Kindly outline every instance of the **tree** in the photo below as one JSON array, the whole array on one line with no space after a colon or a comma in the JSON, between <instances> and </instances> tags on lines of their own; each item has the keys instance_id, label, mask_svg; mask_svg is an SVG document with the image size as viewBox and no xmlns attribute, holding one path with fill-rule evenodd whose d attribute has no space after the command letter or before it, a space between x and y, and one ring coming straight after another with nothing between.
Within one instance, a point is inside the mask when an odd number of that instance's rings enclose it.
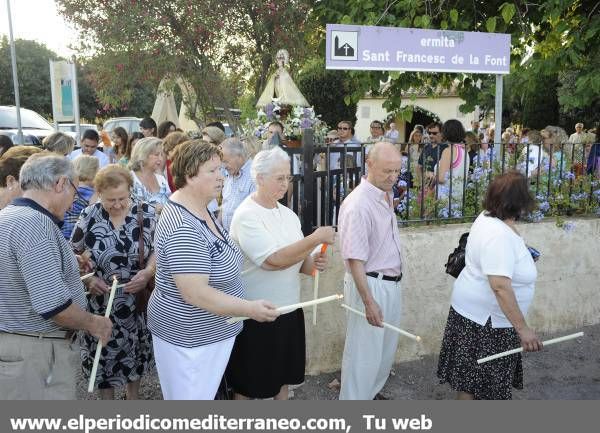
<instances>
[{"instance_id":1,"label":"tree","mask_svg":"<svg viewBox=\"0 0 600 433\"><path fill-rule=\"evenodd\" d=\"M22 107L30 109L48 118L52 118L52 100L50 82L49 60L61 60L59 56L44 45L34 41L17 39L15 45L19 83L20 102ZM5 37L0 40L0 76L8 77L0 83L0 105L15 105L10 48L8 39ZM86 72L85 66L77 64L77 71L80 111L81 117L92 121L96 116L96 112L99 108L96 99L96 94L89 81L89 76Z\"/></svg>"},{"instance_id":2,"label":"tree","mask_svg":"<svg viewBox=\"0 0 600 433\"><path fill-rule=\"evenodd\" d=\"M352 93L352 82L348 76L347 72L336 70L326 70L324 63L323 58L316 58L306 62L298 75L298 86L300 90L306 98L314 107L316 115L321 115L321 120L331 126L335 125L341 120L349 120L354 123L356 120L356 103L352 102L346 105L345 100L348 94Z\"/></svg>"},{"instance_id":3,"label":"tree","mask_svg":"<svg viewBox=\"0 0 600 433\"><path fill-rule=\"evenodd\" d=\"M540 77L553 76L562 70L569 69L578 71L574 92L560 96L560 103L567 108L584 107L595 102L600 94L600 80L597 47L600 40L600 22L599 3L595 0L547 0L539 3L472 0L428 1L401 0L392 2L385 0L330 0L317 4L314 13L321 24L334 23L445 29L451 30L511 33L511 72L521 69L525 78L521 81L522 87L514 86L514 91L521 93ZM446 87L457 83L458 94L467 102L460 108L464 112L472 111L476 104L487 110L492 108L489 97L494 91L493 77L482 75L408 72L353 72L360 84L352 95L352 100L356 101L369 91L379 91L381 81L390 83L383 95L387 98L384 105L389 111L400 110L402 94L412 87L426 89L433 95L439 86ZM476 84L481 78L481 89L490 89L482 92Z\"/></svg>"},{"instance_id":4,"label":"tree","mask_svg":"<svg viewBox=\"0 0 600 433\"><path fill-rule=\"evenodd\" d=\"M52 106L49 71L49 59L58 60L58 55L43 45L33 41L17 39L15 43L15 47L19 84L20 103L22 107L30 109L46 117L52 117ZM15 99L12 72L10 48L8 39L4 36L0 41L0 76L5 77L0 83L0 105L15 105Z\"/></svg>"},{"instance_id":5,"label":"tree","mask_svg":"<svg viewBox=\"0 0 600 433\"><path fill-rule=\"evenodd\" d=\"M82 31L81 53L94 53L94 77L100 101L113 107L131 103L133 85L146 82L156 87L163 77L171 77L173 86L178 75L188 81L195 92L183 96L192 109L192 114L199 123L206 120L217 106L224 108L230 122L234 121L228 109L232 101L241 95L239 88L230 83L254 83L254 94L258 94L263 86L277 50L285 45L293 55L303 47L303 27L308 15L309 0L292 0L284 7L274 2L262 0L206 0L201 2L189 0L125 0L113 1L81 0L58 0L59 11Z\"/></svg>"}]
</instances>

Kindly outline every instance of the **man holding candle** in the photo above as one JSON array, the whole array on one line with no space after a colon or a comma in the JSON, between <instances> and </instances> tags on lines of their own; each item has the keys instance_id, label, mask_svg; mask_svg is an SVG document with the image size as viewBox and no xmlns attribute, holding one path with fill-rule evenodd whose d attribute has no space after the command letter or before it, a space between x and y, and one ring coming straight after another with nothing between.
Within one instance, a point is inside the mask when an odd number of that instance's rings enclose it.
<instances>
[{"instance_id":1,"label":"man holding candle","mask_svg":"<svg viewBox=\"0 0 600 433\"><path fill-rule=\"evenodd\" d=\"M76 191L76 179L72 164L62 156L37 154L29 158L20 171L20 184L23 194L0 212L0 273L4 276L0 281L0 390L2 399L76 399L76 374L79 363L79 347L71 344L69 338L73 333L68 330L82 329L105 342L110 338L112 327L110 319L85 312L86 301L77 261L60 230L61 221L66 210L71 207Z\"/></svg>"},{"instance_id":2,"label":"man holding candle","mask_svg":"<svg viewBox=\"0 0 600 433\"><path fill-rule=\"evenodd\" d=\"M345 263L344 293L345 301L349 306L366 314L366 319L353 313L347 315L347 330L342 365L340 400L362 400L373 399L385 384L393 363L398 341L398 334L394 331L383 327L383 322L396 326L400 325L402 264L399 232L394 212L392 188L401 171L401 154L392 143L378 142L372 148L367 158L368 174L343 202L338 222L341 242L341 253Z\"/></svg>"}]
</instances>

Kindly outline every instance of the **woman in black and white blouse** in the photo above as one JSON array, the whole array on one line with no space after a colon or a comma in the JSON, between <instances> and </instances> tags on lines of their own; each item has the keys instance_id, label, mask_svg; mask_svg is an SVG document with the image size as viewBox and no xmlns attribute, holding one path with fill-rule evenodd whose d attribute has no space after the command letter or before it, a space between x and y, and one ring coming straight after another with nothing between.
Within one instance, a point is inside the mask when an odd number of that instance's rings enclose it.
<instances>
[{"instance_id":1,"label":"woman in black and white blouse","mask_svg":"<svg viewBox=\"0 0 600 433\"><path fill-rule=\"evenodd\" d=\"M229 316L246 316L258 321L273 321L279 314L271 303L262 300L252 301L244 300L244 289L240 274L243 258L239 249L207 209L208 203L220 194L224 180L221 171L221 150L216 146L200 140L191 140L177 147L173 156L171 168L177 192L173 193L163 209L156 233L157 269L156 287L149 303L148 324L153 336L154 352L164 399L213 399L217 390L229 358L235 338L242 328L242 323L227 324Z\"/></svg>"}]
</instances>

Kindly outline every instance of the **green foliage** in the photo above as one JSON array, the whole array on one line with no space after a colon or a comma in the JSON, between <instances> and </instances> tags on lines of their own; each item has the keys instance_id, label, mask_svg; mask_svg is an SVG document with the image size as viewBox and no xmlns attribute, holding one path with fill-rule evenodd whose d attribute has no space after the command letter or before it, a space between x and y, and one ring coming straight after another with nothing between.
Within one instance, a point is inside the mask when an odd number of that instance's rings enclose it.
<instances>
[{"instance_id":1,"label":"green foliage","mask_svg":"<svg viewBox=\"0 0 600 433\"><path fill-rule=\"evenodd\" d=\"M19 84L19 90L21 106L35 111L47 118L52 118L52 104L50 80L49 60L58 60L59 56L44 45L33 41L16 39L15 46ZM85 66L78 65L77 70L80 112L81 118L93 120L96 116L96 112L99 107L96 98L95 90L91 87L89 74ZM0 40L0 76L7 78L0 82L0 105L15 105L9 40L5 37Z\"/></svg>"},{"instance_id":2,"label":"green foliage","mask_svg":"<svg viewBox=\"0 0 600 433\"><path fill-rule=\"evenodd\" d=\"M558 81L556 76L544 76L534 83L534 85L526 90L523 100L523 110L522 123L528 127L540 130L549 125L557 125L559 116L559 107L557 93Z\"/></svg>"},{"instance_id":3,"label":"green foliage","mask_svg":"<svg viewBox=\"0 0 600 433\"><path fill-rule=\"evenodd\" d=\"M80 53L93 53L92 71L99 99L113 108L133 104L133 86L145 84L157 88L161 79L183 77L191 86L195 94L186 98L191 106L192 116L197 120L206 120L217 107L223 107L230 122L234 121L228 109L235 100L243 94L244 86L253 84L255 96L264 87L268 74L272 69L276 50L287 47L294 61L302 61L301 53L311 45L304 42L304 31L308 30L307 19L311 1L292 0L283 4L258 0L208 0L204 1L178 0L121 0L112 2L92 0L57 0L58 9L69 21L81 30Z\"/></svg>"},{"instance_id":4,"label":"green foliage","mask_svg":"<svg viewBox=\"0 0 600 433\"><path fill-rule=\"evenodd\" d=\"M314 107L316 114L321 116L321 120L331 126L335 125L341 120L345 120L356 121L356 103L351 100L348 94L352 92L352 81L347 72L335 70L326 70L322 59L315 59L306 63L298 75L297 83L300 90L306 98Z\"/></svg>"},{"instance_id":5,"label":"green foliage","mask_svg":"<svg viewBox=\"0 0 600 433\"><path fill-rule=\"evenodd\" d=\"M33 110L46 117L52 117L52 107L49 70L49 60L59 58L56 54L43 45L33 41L16 39L15 46L19 84L20 103L22 107ZM0 105L15 105L14 90L12 76L10 46L7 38L3 37L0 41L0 74L3 78L0 82Z\"/></svg>"},{"instance_id":6,"label":"green foliage","mask_svg":"<svg viewBox=\"0 0 600 433\"><path fill-rule=\"evenodd\" d=\"M559 93L559 101L564 111L571 111L599 104L600 94L600 59L597 48L600 42L600 4L595 0L547 0L536 3L473 0L454 0L447 2L426 2L407 0L392 2L385 0L370 1L376 6L367 10L360 7L362 0L330 0L316 4L315 15L322 25L329 23L345 23L399 27L436 28L463 31L485 31L511 34L511 74L517 73L520 77L511 83L514 94L509 96L512 107L519 107L524 102L522 96L526 89L534 87L548 76L554 76L565 71L575 71L576 77L567 91ZM461 108L461 112L470 112L477 104L485 112L493 108L494 78L486 75L408 72L396 75L383 72L361 72L354 74L357 84L348 100L356 101L368 91L379 92L379 79L385 82L390 78L385 106L390 111L399 110L404 92L411 88L427 88L448 87L453 80L458 80L458 93L466 102ZM481 79L481 91L475 84Z\"/></svg>"}]
</instances>

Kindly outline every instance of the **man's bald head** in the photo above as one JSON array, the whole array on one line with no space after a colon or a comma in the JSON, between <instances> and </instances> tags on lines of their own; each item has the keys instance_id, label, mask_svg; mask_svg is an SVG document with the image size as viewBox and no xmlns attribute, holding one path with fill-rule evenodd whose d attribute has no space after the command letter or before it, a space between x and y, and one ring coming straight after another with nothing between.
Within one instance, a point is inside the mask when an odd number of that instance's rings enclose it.
<instances>
[{"instance_id":1,"label":"man's bald head","mask_svg":"<svg viewBox=\"0 0 600 433\"><path fill-rule=\"evenodd\" d=\"M400 173L402 162L402 157L400 152L393 143L385 142L377 142L369 152L367 161L368 171L367 180L376 187L387 192L391 191Z\"/></svg>"},{"instance_id":2,"label":"man's bald head","mask_svg":"<svg viewBox=\"0 0 600 433\"><path fill-rule=\"evenodd\" d=\"M369 152L368 158L373 160L382 159L396 158L399 160L401 159L401 155L398 149L393 143L387 142L381 142L375 143Z\"/></svg>"}]
</instances>

